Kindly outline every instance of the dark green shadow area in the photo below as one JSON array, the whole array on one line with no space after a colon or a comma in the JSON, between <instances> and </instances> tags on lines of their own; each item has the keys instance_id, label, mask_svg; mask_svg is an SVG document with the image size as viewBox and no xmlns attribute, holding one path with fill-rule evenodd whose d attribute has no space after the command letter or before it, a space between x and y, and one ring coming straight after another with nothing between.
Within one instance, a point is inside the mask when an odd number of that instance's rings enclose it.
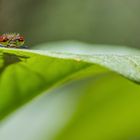
<instances>
[{"instance_id":1,"label":"dark green shadow area","mask_svg":"<svg viewBox=\"0 0 140 140\"><path fill-rule=\"evenodd\" d=\"M7 67L10 65L17 63L18 63L25 60L29 58L30 57L24 56L22 56L8 53L2 53L1 56L3 63L2 61L2 65L0 69L0 73L2 73L5 69Z\"/></svg>"}]
</instances>

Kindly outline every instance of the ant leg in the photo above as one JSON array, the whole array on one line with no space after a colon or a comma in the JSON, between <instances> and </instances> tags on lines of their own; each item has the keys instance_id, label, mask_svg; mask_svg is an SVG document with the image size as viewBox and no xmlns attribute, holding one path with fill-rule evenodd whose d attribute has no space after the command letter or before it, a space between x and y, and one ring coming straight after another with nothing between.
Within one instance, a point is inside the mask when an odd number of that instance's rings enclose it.
<instances>
[{"instance_id":1,"label":"ant leg","mask_svg":"<svg viewBox=\"0 0 140 140\"><path fill-rule=\"evenodd\" d=\"M22 46L19 48L24 49L28 49L28 46Z\"/></svg>"}]
</instances>

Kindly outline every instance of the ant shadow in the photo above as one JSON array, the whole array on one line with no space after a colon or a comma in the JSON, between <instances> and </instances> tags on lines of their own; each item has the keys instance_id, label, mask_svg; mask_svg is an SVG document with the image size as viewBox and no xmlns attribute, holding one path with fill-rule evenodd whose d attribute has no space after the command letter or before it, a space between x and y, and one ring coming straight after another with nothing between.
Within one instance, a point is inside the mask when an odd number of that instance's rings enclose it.
<instances>
[{"instance_id":1,"label":"ant shadow","mask_svg":"<svg viewBox=\"0 0 140 140\"><path fill-rule=\"evenodd\" d=\"M5 69L7 67L10 65L24 61L29 58L31 57L26 56L22 56L8 53L3 53L0 55L1 57L2 62L3 60L2 65L0 69L0 73L2 73Z\"/></svg>"}]
</instances>

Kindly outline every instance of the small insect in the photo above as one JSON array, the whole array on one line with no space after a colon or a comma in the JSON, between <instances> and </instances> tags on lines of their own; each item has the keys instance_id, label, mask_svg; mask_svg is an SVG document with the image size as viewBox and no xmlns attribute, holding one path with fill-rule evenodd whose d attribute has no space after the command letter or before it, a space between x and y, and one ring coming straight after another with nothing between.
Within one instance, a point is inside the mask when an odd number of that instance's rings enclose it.
<instances>
[{"instance_id":1,"label":"small insect","mask_svg":"<svg viewBox=\"0 0 140 140\"><path fill-rule=\"evenodd\" d=\"M24 37L22 36L18 33L8 33L0 35L0 47L11 48L25 48L25 49L28 47L24 46L23 46L25 42Z\"/></svg>"}]
</instances>

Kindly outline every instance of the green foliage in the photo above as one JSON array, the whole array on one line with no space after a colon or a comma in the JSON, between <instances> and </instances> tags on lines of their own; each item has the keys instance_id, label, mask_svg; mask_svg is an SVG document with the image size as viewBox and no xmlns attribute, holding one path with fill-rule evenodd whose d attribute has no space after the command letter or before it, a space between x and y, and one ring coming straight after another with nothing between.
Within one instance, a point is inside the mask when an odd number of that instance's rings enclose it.
<instances>
[{"instance_id":1,"label":"green foliage","mask_svg":"<svg viewBox=\"0 0 140 140\"><path fill-rule=\"evenodd\" d=\"M140 122L140 115L139 111L140 105L140 87L138 83L140 82L140 53L139 51L123 47L114 46L113 49L109 46L90 45L76 42L64 42L60 43L55 43L36 46L36 48L40 48L42 50L26 50L14 49L0 48L0 110L0 117L1 121L0 128L0 139L5 140L55 140L116 140L135 139L139 138Z\"/></svg>"}]
</instances>

